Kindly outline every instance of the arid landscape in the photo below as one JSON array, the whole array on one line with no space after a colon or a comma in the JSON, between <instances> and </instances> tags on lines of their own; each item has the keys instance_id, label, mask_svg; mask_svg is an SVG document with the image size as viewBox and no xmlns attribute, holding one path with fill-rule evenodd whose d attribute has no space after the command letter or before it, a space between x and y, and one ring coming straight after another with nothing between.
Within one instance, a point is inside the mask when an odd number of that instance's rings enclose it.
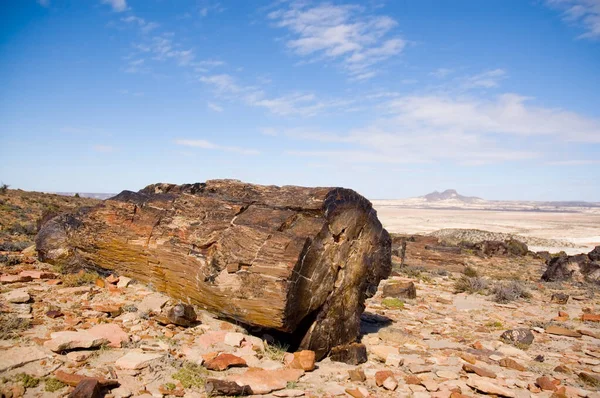
<instances>
[{"instance_id":1,"label":"arid landscape","mask_svg":"<svg viewBox=\"0 0 600 398\"><path fill-rule=\"evenodd\" d=\"M9 190L1 196L2 252L1 256L0 393L3 397L146 397L260 396L265 397L463 397L487 395L509 397L599 397L600 379L600 269L598 249L585 258L538 254L504 235L467 232L424 234L448 225L458 228L487 228L501 232L559 241L592 235L594 227L584 216L570 213L569 223L580 235L551 234L561 230L557 215L520 213L533 216L511 228L515 215L508 212L398 208L376 205L382 221L392 233L392 274L380 284L361 317L358 343L335 350L321 360L310 350L295 351L281 336L253 328L157 292L151 284L99 269L68 269L39 261L31 243L49 207L58 212L98 204L97 200ZM490 221L489 213L498 217Z\"/></svg>"}]
</instances>

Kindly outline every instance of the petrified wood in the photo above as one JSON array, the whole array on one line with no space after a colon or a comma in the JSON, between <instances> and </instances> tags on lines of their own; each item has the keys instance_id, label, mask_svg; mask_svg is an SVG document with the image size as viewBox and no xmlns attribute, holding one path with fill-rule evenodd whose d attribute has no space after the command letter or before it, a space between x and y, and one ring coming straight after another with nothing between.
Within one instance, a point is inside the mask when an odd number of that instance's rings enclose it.
<instances>
[{"instance_id":1,"label":"petrified wood","mask_svg":"<svg viewBox=\"0 0 600 398\"><path fill-rule=\"evenodd\" d=\"M368 200L350 189L259 186L232 180L213 180L202 183L181 185L153 184L137 192L125 191L95 206L53 218L41 227L36 242L40 260L52 263L74 264L112 271L138 279L174 297L243 323L293 334L298 340L298 348L314 350L320 359L334 346L353 342L358 335L365 299L374 294L381 279L388 277L391 270L391 240Z\"/></svg>"}]
</instances>

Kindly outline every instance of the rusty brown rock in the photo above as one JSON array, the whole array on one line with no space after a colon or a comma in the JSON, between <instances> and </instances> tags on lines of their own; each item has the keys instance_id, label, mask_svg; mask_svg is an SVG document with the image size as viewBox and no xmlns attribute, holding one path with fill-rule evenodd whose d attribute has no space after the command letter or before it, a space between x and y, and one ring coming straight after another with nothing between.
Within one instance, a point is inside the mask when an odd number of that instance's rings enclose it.
<instances>
[{"instance_id":1,"label":"rusty brown rock","mask_svg":"<svg viewBox=\"0 0 600 398\"><path fill-rule=\"evenodd\" d=\"M221 353L214 358L205 362L204 365L207 369L217 371L222 371L226 370L231 367L243 367L247 366L246 362L244 359L229 353Z\"/></svg>"},{"instance_id":2,"label":"rusty brown rock","mask_svg":"<svg viewBox=\"0 0 600 398\"><path fill-rule=\"evenodd\" d=\"M487 369L479 367L469 364L463 364L463 370L468 373L474 373L478 375L478 376L490 378L496 378L497 376L495 373Z\"/></svg>"},{"instance_id":3,"label":"rusty brown rock","mask_svg":"<svg viewBox=\"0 0 600 398\"><path fill-rule=\"evenodd\" d=\"M539 377L536 379L536 383L542 390L551 391L555 391L558 389L556 384L550 378L546 376L541 376L543 377Z\"/></svg>"},{"instance_id":4,"label":"rusty brown rock","mask_svg":"<svg viewBox=\"0 0 600 398\"><path fill-rule=\"evenodd\" d=\"M101 387L113 388L119 386L119 382L116 380L107 379L103 378L92 378L78 374L74 374L68 373L60 370L55 372L56 379L68 385L72 386L76 386L83 380L87 379L91 379L95 380L99 383Z\"/></svg>"},{"instance_id":5,"label":"rusty brown rock","mask_svg":"<svg viewBox=\"0 0 600 398\"><path fill-rule=\"evenodd\" d=\"M357 369L352 369L348 370L349 375L349 379L352 381L358 382L362 382L366 381L366 376L363 370L359 368L355 368Z\"/></svg>"},{"instance_id":6,"label":"rusty brown rock","mask_svg":"<svg viewBox=\"0 0 600 398\"><path fill-rule=\"evenodd\" d=\"M384 370L376 372L375 377L376 386L381 387L387 378L392 377L393 379L393 372L388 370Z\"/></svg>"},{"instance_id":7,"label":"rusty brown rock","mask_svg":"<svg viewBox=\"0 0 600 398\"><path fill-rule=\"evenodd\" d=\"M499 361L499 366L520 371L524 371L526 370L525 366L524 366L512 359L508 358L504 358Z\"/></svg>"},{"instance_id":8,"label":"rusty brown rock","mask_svg":"<svg viewBox=\"0 0 600 398\"><path fill-rule=\"evenodd\" d=\"M100 398L104 395L102 392L102 387L96 379L88 378L82 380L78 383L76 387L68 396L68 398Z\"/></svg>"},{"instance_id":9,"label":"rusty brown rock","mask_svg":"<svg viewBox=\"0 0 600 398\"><path fill-rule=\"evenodd\" d=\"M297 369L301 369L305 371L311 371L315 369L315 355L314 351L306 350L302 350L293 354L293 359L289 366L290 368Z\"/></svg>"},{"instance_id":10,"label":"rusty brown rock","mask_svg":"<svg viewBox=\"0 0 600 398\"><path fill-rule=\"evenodd\" d=\"M415 299L416 297L416 288L414 282L410 281L390 281L384 285L382 295L383 298L390 297L398 298Z\"/></svg>"},{"instance_id":11,"label":"rusty brown rock","mask_svg":"<svg viewBox=\"0 0 600 398\"><path fill-rule=\"evenodd\" d=\"M165 184L150 185L137 193L126 191L94 207L55 217L43 225L36 239L38 254L42 261L100 268L137 279L184 302L198 305L220 315L246 324L289 333L299 348L314 350L319 360L334 346L350 343L358 336L365 299L375 293L380 280L387 277L391 270L391 241L370 202L352 190L340 188L317 188L261 186L230 180L213 180L202 183L181 185Z\"/></svg>"}]
</instances>

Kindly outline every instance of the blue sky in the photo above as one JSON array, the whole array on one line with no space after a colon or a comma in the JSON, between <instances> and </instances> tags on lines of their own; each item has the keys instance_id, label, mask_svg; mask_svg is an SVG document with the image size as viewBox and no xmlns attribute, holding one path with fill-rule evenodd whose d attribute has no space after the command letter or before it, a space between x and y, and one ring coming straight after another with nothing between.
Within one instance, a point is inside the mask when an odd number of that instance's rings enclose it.
<instances>
[{"instance_id":1,"label":"blue sky","mask_svg":"<svg viewBox=\"0 0 600 398\"><path fill-rule=\"evenodd\" d=\"M214 178L233 178L264 184L350 187L372 199L416 196L447 188L490 199L565 200L600 201L600 0L331 1L93 0L1 0L0 53L0 180L18 189L47 191L114 192L139 189L153 182L196 182Z\"/></svg>"}]
</instances>

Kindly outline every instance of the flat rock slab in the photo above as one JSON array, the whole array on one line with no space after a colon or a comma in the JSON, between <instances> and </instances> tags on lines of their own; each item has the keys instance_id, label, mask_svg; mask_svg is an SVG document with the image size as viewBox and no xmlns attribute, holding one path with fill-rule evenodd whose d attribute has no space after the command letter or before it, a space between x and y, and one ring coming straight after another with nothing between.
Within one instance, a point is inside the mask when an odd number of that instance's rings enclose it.
<instances>
[{"instance_id":1,"label":"flat rock slab","mask_svg":"<svg viewBox=\"0 0 600 398\"><path fill-rule=\"evenodd\" d=\"M304 375L304 371L299 369L266 370L254 368L250 368L246 373L238 375L232 375L227 378L227 380L233 381L242 386L246 385L250 386L253 394L267 394L273 391L286 389L288 382L297 382L300 377Z\"/></svg>"},{"instance_id":2,"label":"flat rock slab","mask_svg":"<svg viewBox=\"0 0 600 398\"><path fill-rule=\"evenodd\" d=\"M152 361L157 360L163 357L163 354L157 353L145 353L136 351L132 351L119 358L115 363L116 366L122 369L126 369L135 370L142 369L148 366Z\"/></svg>"},{"instance_id":3,"label":"flat rock slab","mask_svg":"<svg viewBox=\"0 0 600 398\"><path fill-rule=\"evenodd\" d=\"M576 331L572 330L562 327L551 325L553 326L548 326L545 330L548 334L564 336L577 338L582 337L582 334Z\"/></svg>"},{"instance_id":4,"label":"flat rock slab","mask_svg":"<svg viewBox=\"0 0 600 398\"><path fill-rule=\"evenodd\" d=\"M499 385L494 382L490 379L472 375L466 382L468 386L472 388L487 394L491 394L511 398L516 398L515 392L505 387Z\"/></svg>"},{"instance_id":5,"label":"flat rock slab","mask_svg":"<svg viewBox=\"0 0 600 398\"><path fill-rule=\"evenodd\" d=\"M0 351L0 373L25 365L29 363L48 358L51 356L46 352L35 346L29 347L14 347L4 351Z\"/></svg>"},{"instance_id":6,"label":"flat rock slab","mask_svg":"<svg viewBox=\"0 0 600 398\"><path fill-rule=\"evenodd\" d=\"M20 271L19 276L24 277L30 277L34 279L56 279L57 275L51 272L46 271L32 270L30 270Z\"/></svg>"},{"instance_id":7,"label":"flat rock slab","mask_svg":"<svg viewBox=\"0 0 600 398\"><path fill-rule=\"evenodd\" d=\"M54 352L66 351L76 349L86 349L98 347L104 344L111 343L108 339L103 337L99 337L90 333L87 331L64 331L60 332L55 332L51 334L51 340L44 342L44 346Z\"/></svg>"},{"instance_id":8,"label":"flat rock slab","mask_svg":"<svg viewBox=\"0 0 600 398\"><path fill-rule=\"evenodd\" d=\"M3 283L10 284L8 283L28 282L32 280L32 278L28 276L13 275L3 274L4 275L0 275L0 282Z\"/></svg>"},{"instance_id":9,"label":"flat rock slab","mask_svg":"<svg viewBox=\"0 0 600 398\"><path fill-rule=\"evenodd\" d=\"M169 299L169 297L159 293L152 293L144 298L138 306L138 312L142 313L152 311L150 312L160 313L162 309Z\"/></svg>"},{"instance_id":10,"label":"flat rock slab","mask_svg":"<svg viewBox=\"0 0 600 398\"><path fill-rule=\"evenodd\" d=\"M22 289L17 289L19 290L13 290L2 294L3 299L10 303L27 303L31 298L29 294L26 290Z\"/></svg>"},{"instance_id":11,"label":"flat rock slab","mask_svg":"<svg viewBox=\"0 0 600 398\"><path fill-rule=\"evenodd\" d=\"M129 340L129 335L123 331L123 330L119 325L115 324L99 324L87 330L88 333L96 337L105 339L109 341L109 346L115 348L121 347L122 343Z\"/></svg>"}]
</instances>

